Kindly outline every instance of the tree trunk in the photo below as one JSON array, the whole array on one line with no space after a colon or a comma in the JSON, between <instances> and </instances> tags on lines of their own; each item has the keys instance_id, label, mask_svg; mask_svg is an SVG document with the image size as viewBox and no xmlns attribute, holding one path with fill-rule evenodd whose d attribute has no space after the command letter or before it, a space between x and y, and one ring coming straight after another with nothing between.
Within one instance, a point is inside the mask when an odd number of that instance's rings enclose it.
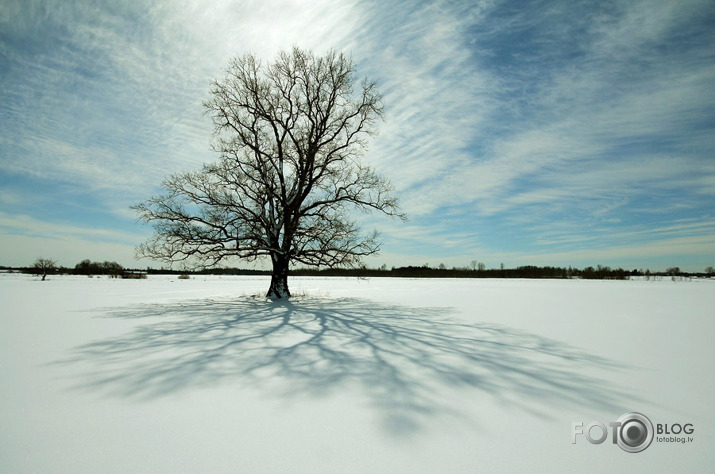
<instances>
[{"instance_id":1,"label":"tree trunk","mask_svg":"<svg viewBox=\"0 0 715 474\"><path fill-rule=\"evenodd\" d=\"M282 256L278 255L274 255L272 258L273 266L270 287L266 296L273 299L286 299L291 297L288 285L288 260Z\"/></svg>"}]
</instances>

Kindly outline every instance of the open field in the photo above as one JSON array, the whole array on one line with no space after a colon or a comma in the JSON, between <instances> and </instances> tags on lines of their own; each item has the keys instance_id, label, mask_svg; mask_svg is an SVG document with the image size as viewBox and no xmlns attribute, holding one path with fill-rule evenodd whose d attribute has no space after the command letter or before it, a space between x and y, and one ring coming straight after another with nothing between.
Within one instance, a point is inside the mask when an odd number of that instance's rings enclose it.
<instances>
[{"instance_id":1,"label":"open field","mask_svg":"<svg viewBox=\"0 0 715 474\"><path fill-rule=\"evenodd\" d=\"M57 276L43 282L27 275L1 274L0 281L0 472L435 472L707 472L715 465L715 416L714 335L715 281L443 280L320 278L291 278L291 291L302 295L282 304L255 297L266 291L269 277L193 277L189 281L161 275L138 280ZM630 455L611 443L591 444L582 435L572 444L572 422L611 422L630 411L642 412L655 424L693 424L692 443L653 442L644 452Z\"/></svg>"}]
</instances>

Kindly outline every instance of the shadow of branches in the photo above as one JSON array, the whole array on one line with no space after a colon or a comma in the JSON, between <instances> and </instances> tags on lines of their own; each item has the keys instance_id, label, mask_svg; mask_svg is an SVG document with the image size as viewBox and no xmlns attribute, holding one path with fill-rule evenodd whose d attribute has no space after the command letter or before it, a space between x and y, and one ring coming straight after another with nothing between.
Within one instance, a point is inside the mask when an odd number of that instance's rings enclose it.
<instances>
[{"instance_id":1,"label":"shadow of branches","mask_svg":"<svg viewBox=\"0 0 715 474\"><path fill-rule=\"evenodd\" d=\"M274 396L325 395L345 384L356 384L383 419L386 427L395 433L415 431L431 415L447 412L460 417L459 409L441 399L445 390L473 390L538 414L558 403L616 408L624 395L607 389L608 384L593 375L594 369L611 370L617 365L556 341L516 329L490 324L466 324L449 317L449 308L418 308L381 304L366 300L305 298L287 302L272 302L254 297L231 300L197 300L176 304L139 306L109 311L109 317L140 318L143 322L124 336L97 341L77 348L73 358L65 363L83 363L81 388L124 397L153 398L183 390L235 381L265 389Z\"/></svg>"}]
</instances>

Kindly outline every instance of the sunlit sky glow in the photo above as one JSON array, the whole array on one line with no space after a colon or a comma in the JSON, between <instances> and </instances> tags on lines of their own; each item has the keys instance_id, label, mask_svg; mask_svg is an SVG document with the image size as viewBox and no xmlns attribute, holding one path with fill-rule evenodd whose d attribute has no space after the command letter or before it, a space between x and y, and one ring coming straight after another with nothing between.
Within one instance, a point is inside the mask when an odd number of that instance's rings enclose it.
<instances>
[{"instance_id":1,"label":"sunlit sky glow","mask_svg":"<svg viewBox=\"0 0 715 474\"><path fill-rule=\"evenodd\" d=\"M62 1L0 0L0 265L26 265L43 255L69 267L83 259L118 261L127 267L161 266L148 260L134 261L134 247L148 237L152 228L136 222L131 206L157 193L164 175L197 167L216 158L209 146L211 126L202 108L212 78L220 77L230 58L250 52L270 62L280 50L295 45L322 53L331 48L350 53L362 73L377 81L386 103L385 120L364 159L395 183L409 223L373 216L364 223L383 231L383 253L367 261L370 266L420 264L463 266L476 259L490 267L528 265L602 265L658 269L674 266L697 272L715 263L715 4L711 0L577 1L505 1L177 0L153 3L134 0Z\"/></svg>"}]
</instances>

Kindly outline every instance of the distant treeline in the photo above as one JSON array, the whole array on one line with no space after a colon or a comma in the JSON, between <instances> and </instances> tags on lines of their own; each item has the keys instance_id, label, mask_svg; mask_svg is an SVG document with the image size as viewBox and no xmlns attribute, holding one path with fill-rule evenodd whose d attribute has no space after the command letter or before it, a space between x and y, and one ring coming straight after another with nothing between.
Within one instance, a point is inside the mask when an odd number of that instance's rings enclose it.
<instances>
[{"instance_id":1,"label":"distant treeline","mask_svg":"<svg viewBox=\"0 0 715 474\"><path fill-rule=\"evenodd\" d=\"M706 273L686 273L675 267L669 269L664 272L654 272L639 269L627 270L600 265L595 268L590 266L583 269L546 266L522 266L510 269L504 268L496 269L474 268L435 268L426 266L412 266L375 269L364 268L352 269L300 269L292 270L292 275L311 276L339 276L372 277L434 278L515 278L538 279L568 279L572 278L625 280L634 277L657 277L670 276L678 277L711 276Z\"/></svg>"},{"instance_id":2,"label":"distant treeline","mask_svg":"<svg viewBox=\"0 0 715 474\"><path fill-rule=\"evenodd\" d=\"M714 273L711 266L701 273L682 272L679 267L672 267L664 271L654 271L639 269L627 270L599 265L595 268L590 266L582 269L572 267L534 266L522 266L514 268L487 269L482 265L466 268L445 268L443 264L435 268L427 265L415 266L393 267L389 269L384 265L380 268L336 268L330 269L298 268L290 270L292 276L377 277L430 278L514 278L537 279L600 279L625 280L634 277L654 278L669 277L677 278L688 277L712 277ZM231 268L211 268L199 270L157 269L152 268L138 269L127 269L116 262L94 262L87 259L77 264L74 268L56 267L51 273L55 274L92 275L106 275L116 278L144 278L148 275L158 274L181 275L271 275L270 270ZM0 266L4 270L11 270L34 274L38 271L33 267L12 268Z\"/></svg>"},{"instance_id":3,"label":"distant treeline","mask_svg":"<svg viewBox=\"0 0 715 474\"><path fill-rule=\"evenodd\" d=\"M140 278L147 275L140 271L126 269L117 262L103 261L105 262L94 262L87 259L82 261L71 268L59 266L55 266L54 261L47 259L45 260L51 263L43 270L48 274L59 274L82 275L92 276L97 275L106 275L115 278ZM38 274L37 262L35 266L15 268L5 267L0 267L0 269L20 271L21 273Z\"/></svg>"}]
</instances>

